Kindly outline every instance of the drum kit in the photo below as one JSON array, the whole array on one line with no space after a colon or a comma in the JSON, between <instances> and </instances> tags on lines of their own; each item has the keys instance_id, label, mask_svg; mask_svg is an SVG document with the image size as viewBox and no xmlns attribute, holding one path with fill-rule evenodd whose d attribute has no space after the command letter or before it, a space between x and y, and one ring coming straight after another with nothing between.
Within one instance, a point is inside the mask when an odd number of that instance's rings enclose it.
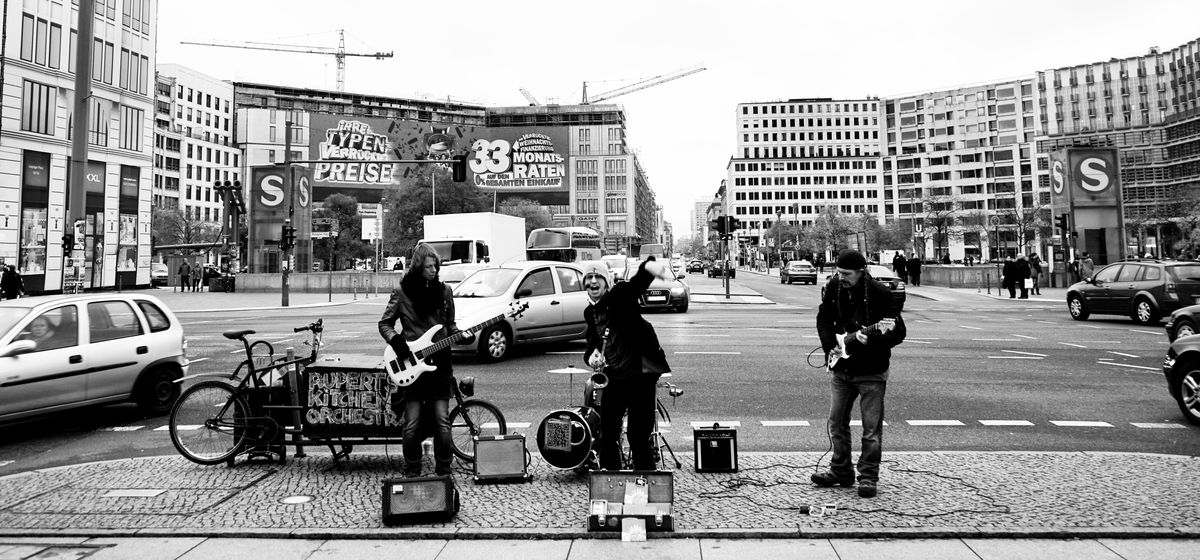
<instances>
[{"instance_id":1,"label":"drum kit","mask_svg":"<svg viewBox=\"0 0 1200 560\"><path fill-rule=\"evenodd\" d=\"M537 444L542 456L550 465L563 470L586 469L596 464L600 432L600 418L599 409L604 389L609 381L600 367L592 372L572 366L560 369L548 370L552 374L569 374L572 395L567 408L552 411L542 421L537 430ZM573 375L592 373L585 383L583 406L573 406Z\"/></svg>"}]
</instances>

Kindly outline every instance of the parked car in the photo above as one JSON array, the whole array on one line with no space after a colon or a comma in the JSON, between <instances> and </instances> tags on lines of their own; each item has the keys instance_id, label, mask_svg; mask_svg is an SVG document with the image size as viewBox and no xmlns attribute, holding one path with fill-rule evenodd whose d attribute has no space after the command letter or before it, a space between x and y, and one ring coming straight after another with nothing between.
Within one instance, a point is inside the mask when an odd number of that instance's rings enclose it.
<instances>
[{"instance_id":1,"label":"parked car","mask_svg":"<svg viewBox=\"0 0 1200 560\"><path fill-rule=\"evenodd\" d=\"M457 327L465 329L500 315L505 315L500 322L481 331L472 343L452 346L453 351L475 351L486 361L499 361L505 359L515 344L567 341L585 338L586 328L583 312L589 302L582 285L582 270L577 264L552 261L521 261L478 270L456 285L453 290ZM518 319L508 316L510 304L519 301L530 305Z\"/></svg>"},{"instance_id":2,"label":"parked car","mask_svg":"<svg viewBox=\"0 0 1200 560\"><path fill-rule=\"evenodd\" d=\"M1172 342L1179 338L1195 334L1200 331L1197 326L1200 325L1200 305L1192 305L1178 309L1171 313L1165 326L1168 338L1168 340Z\"/></svg>"},{"instance_id":3,"label":"parked car","mask_svg":"<svg viewBox=\"0 0 1200 560\"><path fill-rule=\"evenodd\" d=\"M672 309L682 313L686 312L690 304L690 288L682 276L671 270L666 270L667 278L655 278L639 300L640 307L647 309Z\"/></svg>"},{"instance_id":4,"label":"parked car","mask_svg":"<svg viewBox=\"0 0 1200 560\"><path fill-rule=\"evenodd\" d=\"M0 302L0 422L84 406L133 401L147 414L160 415L168 413L180 392L179 380L188 371L187 346L182 327L175 315L157 298L148 295L97 293L92 294L25 298Z\"/></svg>"},{"instance_id":5,"label":"parked car","mask_svg":"<svg viewBox=\"0 0 1200 560\"><path fill-rule=\"evenodd\" d=\"M817 282L817 272L814 266L808 260L796 260L789 262L787 266L781 269L780 274L780 282L789 284L798 281L815 285Z\"/></svg>"},{"instance_id":6,"label":"parked car","mask_svg":"<svg viewBox=\"0 0 1200 560\"><path fill-rule=\"evenodd\" d=\"M1193 335L1177 338L1170 346L1162 367L1168 386L1169 395L1175 399L1185 419L1192 424L1200 425L1200 336Z\"/></svg>"},{"instance_id":7,"label":"parked car","mask_svg":"<svg viewBox=\"0 0 1200 560\"><path fill-rule=\"evenodd\" d=\"M164 263L151 263L151 285L156 286L164 286L168 284L169 271L168 266Z\"/></svg>"},{"instance_id":8,"label":"parked car","mask_svg":"<svg viewBox=\"0 0 1200 560\"><path fill-rule=\"evenodd\" d=\"M1147 325L1157 323L1164 313L1168 314L1180 308L1198 303L1200 299L1200 263L1192 261L1137 260L1114 263L1097 270L1092 278L1073 284L1068 288L1067 299L1069 313L1075 320L1085 320L1092 314L1104 314L1127 315L1140 324Z\"/></svg>"},{"instance_id":9,"label":"parked car","mask_svg":"<svg viewBox=\"0 0 1200 560\"><path fill-rule=\"evenodd\" d=\"M439 280L452 288L466 278L475 272L487 266L486 262L474 264L469 263L467 264L456 264L443 266L440 270L438 276Z\"/></svg>"},{"instance_id":10,"label":"parked car","mask_svg":"<svg viewBox=\"0 0 1200 560\"><path fill-rule=\"evenodd\" d=\"M693 260L688 263L686 269L688 273L695 272L704 272L704 263L700 260Z\"/></svg>"},{"instance_id":11,"label":"parked car","mask_svg":"<svg viewBox=\"0 0 1200 560\"><path fill-rule=\"evenodd\" d=\"M722 261L714 261L708 269L707 274L709 278L723 277ZM736 277L736 268L733 266L731 261L724 261L724 269L728 269L728 277L732 279Z\"/></svg>"}]
</instances>

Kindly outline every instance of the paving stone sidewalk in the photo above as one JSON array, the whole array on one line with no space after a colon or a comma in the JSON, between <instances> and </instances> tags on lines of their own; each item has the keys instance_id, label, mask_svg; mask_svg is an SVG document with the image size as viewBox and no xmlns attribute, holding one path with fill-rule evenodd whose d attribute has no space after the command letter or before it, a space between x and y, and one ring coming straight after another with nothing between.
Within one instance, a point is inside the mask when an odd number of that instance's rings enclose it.
<instances>
[{"instance_id":1,"label":"paving stone sidewalk","mask_svg":"<svg viewBox=\"0 0 1200 560\"><path fill-rule=\"evenodd\" d=\"M853 488L816 488L807 481L820 453L741 453L739 474L696 474L689 452L674 475L676 531L659 537L1043 537L1100 536L1194 538L1200 535L1200 502L1194 499L1194 482L1200 458L1166 455L1075 452L899 452L885 454L879 497L869 500L859 499ZM47 469L0 478L0 536L224 536L314 538L581 538L598 536L586 532L587 475L553 469L534 450L531 468L533 483L475 486L466 471L455 474L463 509L451 523L399 528L383 527L380 517L380 479L400 476L399 450L390 456L357 452L340 465L319 452L281 465L263 462L204 467L174 456L131 459ZM796 507L830 502L840 506L836 516L814 517L800 513ZM292 496L313 496L307 504L287 505L280 500Z\"/></svg>"}]
</instances>

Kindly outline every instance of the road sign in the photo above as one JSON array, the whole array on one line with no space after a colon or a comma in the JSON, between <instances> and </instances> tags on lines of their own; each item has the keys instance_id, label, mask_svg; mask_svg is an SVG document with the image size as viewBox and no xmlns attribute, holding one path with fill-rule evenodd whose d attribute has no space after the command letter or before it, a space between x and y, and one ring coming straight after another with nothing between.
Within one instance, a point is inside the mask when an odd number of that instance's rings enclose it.
<instances>
[{"instance_id":1,"label":"road sign","mask_svg":"<svg viewBox=\"0 0 1200 560\"><path fill-rule=\"evenodd\" d=\"M312 239L322 239L334 237L333 236L332 232L327 231L321 232L323 231L314 231L310 234Z\"/></svg>"},{"instance_id":2,"label":"road sign","mask_svg":"<svg viewBox=\"0 0 1200 560\"><path fill-rule=\"evenodd\" d=\"M997 215L992 215L994 216L990 216L989 221L992 226L996 226L1000 225L1001 221L1001 217Z\"/></svg>"}]
</instances>

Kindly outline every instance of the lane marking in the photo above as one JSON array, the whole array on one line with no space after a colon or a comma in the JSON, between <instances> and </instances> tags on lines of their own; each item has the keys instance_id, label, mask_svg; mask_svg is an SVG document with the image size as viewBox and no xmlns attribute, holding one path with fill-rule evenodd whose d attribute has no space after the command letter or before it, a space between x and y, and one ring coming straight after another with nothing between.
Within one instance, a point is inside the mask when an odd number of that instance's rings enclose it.
<instances>
[{"instance_id":1,"label":"lane marking","mask_svg":"<svg viewBox=\"0 0 1200 560\"><path fill-rule=\"evenodd\" d=\"M1153 371L1161 373L1161 369L1154 367L1141 366L1130 364L1125 364L1113 362L1105 361L1098 361L1098 363L1116 366Z\"/></svg>"},{"instance_id":2,"label":"lane marking","mask_svg":"<svg viewBox=\"0 0 1200 560\"><path fill-rule=\"evenodd\" d=\"M989 359L1021 359L1038 360L1042 360L1042 357L1028 356L988 356Z\"/></svg>"},{"instance_id":3,"label":"lane marking","mask_svg":"<svg viewBox=\"0 0 1200 560\"><path fill-rule=\"evenodd\" d=\"M1041 323L1046 324L1056 325L1057 323L1049 321L1043 320L1038 320L1037 322Z\"/></svg>"},{"instance_id":4,"label":"lane marking","mask_svg":"<svg viewBox=\"0 0 1200 560\"><path fill-rule=\"evenodd\" d=\"M130 432L140 430L146 426L113 426L109 427L102 428L98 431L123 432Z\"/></svg>"},{"instance_id":5,"label":"lane marking","mask_svg":"<svg viewBox=\"0 0 1200 560\"><path fill-rule=\"evenodd\" d=\"M914 322L927 323L931 324L935 324L938 322L936 321L917 319L919 320L914 320Z\"/></svg>"},{"instance_id":6,"label":"lane marking","mask_svg":"<svg viewBox=\"0 0 1200 560\"><path fill-rule=\"evenodd\" d=\"M1099 344L1120 344L1122 341L1112 341L1090 340L1083 340L1078 342L1084 343Z\"/></svg>"},{"instance_id":7,"label":"lane marking","mask_svg":"<svg viewBox=\"0 0 1200 560\"><path fill-rule=\"evenodd\" d=\"M741 425L740 421L693 421L689 423L693 429L707 427L711 427L715 424L719 424L722 427L740 427Z\"/></svg>"},{"instance_id":8,"label":"lane marking","mask_svg":"<svg viewBox=\"0 0 1200 560\"><path fill-rule=\"evenodd\" d=\"M1012 334L1011 336L1027 339L1036 340L1036 337L1029 336L1018 334Z\"/></svg>"},{"instance_id":9,"label":"lane marking","mask_svg":"<svg viewBox=\"0 0 1200 560\"><path fill-rule=\"evenodd\" d=\"M1138 428L1155 429L1186 429L1187 427L1181 424L1175 423L1148 423L1130 422L1130 424Z\"/></svg>"},{"instance_id":10,"label":"lane marking","mask_svg":"<svg viewBox=\"0 0 1200 560\"><path fill-rule=\"evenodd\" d=\"M177 431L192 431L200 429L204 427L203 425L176 425ZM154 431L169 431L170 428L168 424L160 427L152 429Z\"/></svg>"},{"instance_id":11,"label":"lane marking","mask_svg":"<svg viewBox=\"0 0 1200 560\"><path fill-rule=\"evenodd\" d=\"M764 427L806 427L810 426L809 421L797 420L763 420L759 423Z\"/></svg>"},{"instance_id":12,"label":"lane marking","mask_svg":"<svg viewBox=\"0 0 1200 560\"><path fill-rule=\"evenodd\" d=\"M1024 420L979 420L980 424L987 426L1034 426L1034 423Z\"/></svg>"},{"instance_id":13,"label":"lane marking","mask_svg":"<svg viewBox=\"0 0 1200 560\"><path fill-rule=\"evenodd\" d=\"M1082 345L1064 342L1059 342L1059 344L1065 345L1078 348L1086 348L1088 347Z\"/></svg>"},{"instance_id":14,"label":"lane marking","mask_svg":"<svg viewBox=\"0 0 1200 560\"><path fill-rule=\"evenodd\" d=\"M977 327L964 325L959 325L960 328L975 330L984 330L980 327Z\"/></svg>"},{"instance_id":15,"label":"lane marking","mask_svg":"<svg viewBox=\"0 0 1200 560\"><path fill-rule=\"evenodd\" d=\"M1025 355L1042 357L1046 357L1046 355L1037 353L1019 351L1009 350L1002 350L1002 352L1006 352L1011 353Z\"/></svg>"},{"instance_id":16,"label":"lane marking","mask_svg":"<svg viewBox=\"0 0 1200 560\"><path fill-rule=\"evenodd\" d=\"M912 343L923 344L932 344L932 342L928 341L918 340L906 339L906 342Z\"/></svg>"},{"instance_id":17,"label":"lane marking","mask_svg":"<svg viewBox=\"0 0 1200 560\"><path fill-rule=\"evenodd\" d=\"M926 341L933 340L940 340L940 338L936 337L906 337L905 340L922 340Z\"/></svg>"},{"instance_id":18,"label":"lane marking","mask_svg":"<svg viewBox=\"0 0 1200 560\"><path fill-rule=\"evenodd\" d=\"M1099 421L1059 421L1051 420L1050 423L1060 427L1114 427L1110 423Z\"/></svg>"},{"instance_id":19,"label":"lane marking","mask_svg":"<svg viewBox=\"0 0 1200 560\"><path fill-rule=\"evenodd\" d=\"M207 357L203 357L201 358L194 358L196 359L189 358L188 361L189 365L205 361L211 359Z\"/></svg>"},{"instance_id":20,"label":"lane marking","mask_svg":"<svg viewBox=\"0 0 1200 560\"><path fill-rule=\"evenodd\" d=\"M972 341L991 341L1012 342L1020 342L1019 340L1010 338L973 338Z\"/></svg>"},{"instance_id":21,"label":"lane marking","mask_svg":"<svg viewBox=\"0 0 1200 560\"><path fill-rule=\"evenodd\" d=\"M767 331L774 332L786 332L786 329L777 328L769 327L751 327L744 329L747 330Z\"/></svg>"},{"instance_id":22,"label":"lane marking","mask_svg":"<svg viewBox=\"0 0 1200 560\"><path fill-rule=\"evenodd\" d=\"M741 352L737 351L675 351L674 354L689 354L712 355L741 355Z\"/></svg>"},{"instance_id":23,"label":"lane marking","mask_svg":"<svg viewBox=\"0 0 1200 560\"><path fill-rule=\"evenodd\" d=\"M13 463L15 462L12 460L0 460L0 467L3 467Z\"/></svg>"},{"instance_id":24,"label":"lane marking","mask_svg":"<svg viewBox=\"0 0 1200 560\"><path fill-rule=\"evenodd\" d=\"M963 426L964 424L958 420L906 420L907 423L912 426Z\"/></svg>"},{"instance_id":25,"label":"lane marking","mask_svg":"<svg viewBox=\"0 0 1200 560\"><path fill-rule=\"evenodd\" d=\"M732 335L724 334L689 334L691 333L685 335L681 332L681 336L685 336L689 338L694 337L729 337Z\"/></svg>"},{"instance_id":26,"label":"lane marking","mask_svg":"<svg viewBox=\"0 0 1200 560\"><path fill-rule=\"evenodd\" d=\"M1148 334L1158 336L1158 335L1162 335L1165 333L1163 332L1146 331L1144 330L1130 329L1130 332Z\"/></svg>"},{"instance_id":27,"label":"lane marking","mask_svg":"<svg viewBox=\"0 0 1200 560\"><path fill-rule=\"evenodd\" d=\"M1104 357L1102 358L1098 358L1099 361L1109 361L1114 360L1114 358Z\"/></svg>"},{"instance_id":28,"label":"lane marking","mask_svg":"<svg viewBox=\"0 0 1200 560\"><path fill-rule=\"evenodd\" d=\"M861 428L862 424L861 420L851 420L850 425L851 426L857 426ZM882 424L885 426L885 427L889 425L885 420Z\"/></svg>"},{"instance_id":29,"label":"lane marking","mask_svg":"<svg viewBox=\"0 0 1200 560\"><path fill-rule=\"evenodd\" d=\"M1119 352L1113 351L1107 351L1108 353L1121 356L1133 358L1139 358L1139 356L1126 353Z\"/></svg>"}]
</instances>

